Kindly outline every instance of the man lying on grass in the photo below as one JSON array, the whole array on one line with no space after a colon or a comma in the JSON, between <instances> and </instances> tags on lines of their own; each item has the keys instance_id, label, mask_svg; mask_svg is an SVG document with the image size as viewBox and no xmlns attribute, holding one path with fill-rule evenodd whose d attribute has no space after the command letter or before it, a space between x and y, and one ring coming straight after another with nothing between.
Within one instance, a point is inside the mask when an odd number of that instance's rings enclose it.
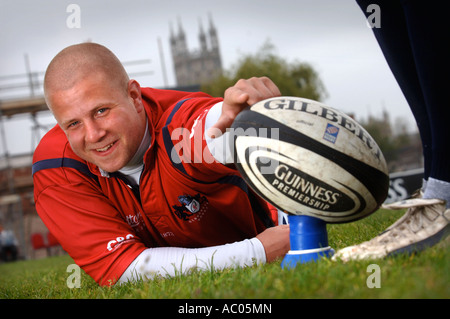
<instances>
[{"instance_id":1,"label":"man lying on grass","mask_svg":"<svg viewBox=\"0 0 450 319\"><path fill-rule=\"evenodd\" d=\"M45 99L58 124L45 135L35 151L33 161L34 194L37 212L75 262L102 286L143 277L174 275L176 271L196 268L203 269L221 269L270 262L289 251L289 226L276 226L276 217L268 204L252 193L230 161L218 149L220 136L231 124L235 116L245 107L264 99L281 95L277 87L269 78L255 78L240 81L225 91L224 98L214 98L202 93L193 93L140 87L137 81L130 79L116 56L104 46L92 43L84 43L65 48L49 63L44 82Z\"/></svg>"}]
</instances>

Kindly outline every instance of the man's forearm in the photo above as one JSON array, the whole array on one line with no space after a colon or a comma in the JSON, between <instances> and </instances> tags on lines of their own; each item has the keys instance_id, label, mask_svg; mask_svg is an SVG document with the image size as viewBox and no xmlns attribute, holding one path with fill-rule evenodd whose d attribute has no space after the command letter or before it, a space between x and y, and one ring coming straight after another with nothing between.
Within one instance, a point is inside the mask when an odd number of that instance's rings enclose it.
<instances>
[{"instance_id":1,"label":"man's forearm","mask_svg":"<svg viewBox=\"0 0 450 319\"><path fill-rule=\"evenodd\" d=\"M225 245L193 249L189 248L168 247L150 248L145 250L133 261L122 275L118 282L124 282L136 280L141 278L146 279L151 279L156 276L169 277L178 274L184 274L193 269L206 270L220 270L225 268L250 266L256 263L266 263L266 257L264 247L257 238L253 238Z\"/></svg>"}]
</instances>

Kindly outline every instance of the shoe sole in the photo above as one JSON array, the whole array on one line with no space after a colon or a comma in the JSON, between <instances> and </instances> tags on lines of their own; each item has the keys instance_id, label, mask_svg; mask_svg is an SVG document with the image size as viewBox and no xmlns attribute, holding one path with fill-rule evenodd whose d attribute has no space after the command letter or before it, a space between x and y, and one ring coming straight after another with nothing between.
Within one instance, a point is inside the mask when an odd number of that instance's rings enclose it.
<instances>
[{"instance_id":1,"label":"shoe sole","mask_svg":"<svg viewBox=\"0 0 450 319\"><path fill-rule=\"evenodd\" d=\"M446 238L450 233L450 223L447 226L435 234L423 240L407 246L398 249L394 251L389 253L386 257L390 257L405 253L410 254L422 251L437 244L442 240Z\"/></svg>"}]
</instances>

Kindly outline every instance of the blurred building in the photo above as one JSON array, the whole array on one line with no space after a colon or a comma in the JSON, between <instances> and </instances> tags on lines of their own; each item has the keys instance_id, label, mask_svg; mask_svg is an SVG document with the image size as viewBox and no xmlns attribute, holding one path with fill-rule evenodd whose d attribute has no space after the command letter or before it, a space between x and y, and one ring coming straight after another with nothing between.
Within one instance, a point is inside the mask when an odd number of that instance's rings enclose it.
<instances>
[{"instance_id":1,"label":"blurred building","mask_svg":"<svg viewBox=\"0 0 450 319\"><path fill-rule=\"evenodd\" d=\"M209 20L209 30L205 32L200 21L198 38L199 37L200 48L195 50L189 50L187 43L187 38L180 21L178 21L178 31L176 35L171 27L170 43L171 51L175 72L177 85L179 87L197 85L213 79L222 73L222 65L219 47L219 43L217 31L213 23L211 17Z\"/></svg>"},{"instance_id":2,"label":"blurred building","mask_svg":"<svg viewBox=\"0 0 450 319\"><path fill-rule=\"evenodd\" d=\"M9 154L6 144L6 137L7 133L4 128L4 123L9 120L17 116L26 117L30 117L34 124L32 130L34 131L38 129L38 124L36 118L36 114L48 110L43 97L30 96L21 99L7 100L0 100L0 133L4 150L4 154L0 154L0 223L5 229L14 233L17 239L18 259L28 258L31 252L31 248L28 238L35 231L46 232L45 228L38 218L35 211L33 195L33 185L31 168L32 160L32 152L24 154Z\"/></svg>"}]
</instances>

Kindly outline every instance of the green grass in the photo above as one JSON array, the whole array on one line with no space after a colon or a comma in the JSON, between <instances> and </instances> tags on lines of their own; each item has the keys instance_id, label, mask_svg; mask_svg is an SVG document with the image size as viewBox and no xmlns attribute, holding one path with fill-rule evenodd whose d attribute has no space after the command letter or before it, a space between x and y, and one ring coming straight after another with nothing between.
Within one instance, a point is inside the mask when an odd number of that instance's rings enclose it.
<instances>
[{"instance_id":1,"label":"green grass","mask_svg":"<svg viewBox=\"0 0 450 319\"><path fill-rule=\"evenodd\" d=\"M449 273L450 265L450 247L444 242L418 254L399 256L387 259L344 263L327 260L300 265L292 270L281 269L280 265L281 261L265 265L257 265L243 269L230 269L214 272L194 272L190 274L171 278L137 282L113 287L99 287L89 276L82 272L80 288L68 288L66 282L70 274L65 269L74 261L67 255L28 261L22 261L0 265L0 299L17 299L21 298L58 299L75 298L94 299L129 298L168 298L173 299L212 298L267 299L316 298L433 298L446 299L450 297ZM380 211L365 219L354 223L338 225L328 225L329 242L332 247L336 249L367 240L375 236L396 220L402 213ZM372 272L368 272L369 264L377 264L380 268L380 288L368 288L366 282Z\"/></svg>"}]
</instances>

